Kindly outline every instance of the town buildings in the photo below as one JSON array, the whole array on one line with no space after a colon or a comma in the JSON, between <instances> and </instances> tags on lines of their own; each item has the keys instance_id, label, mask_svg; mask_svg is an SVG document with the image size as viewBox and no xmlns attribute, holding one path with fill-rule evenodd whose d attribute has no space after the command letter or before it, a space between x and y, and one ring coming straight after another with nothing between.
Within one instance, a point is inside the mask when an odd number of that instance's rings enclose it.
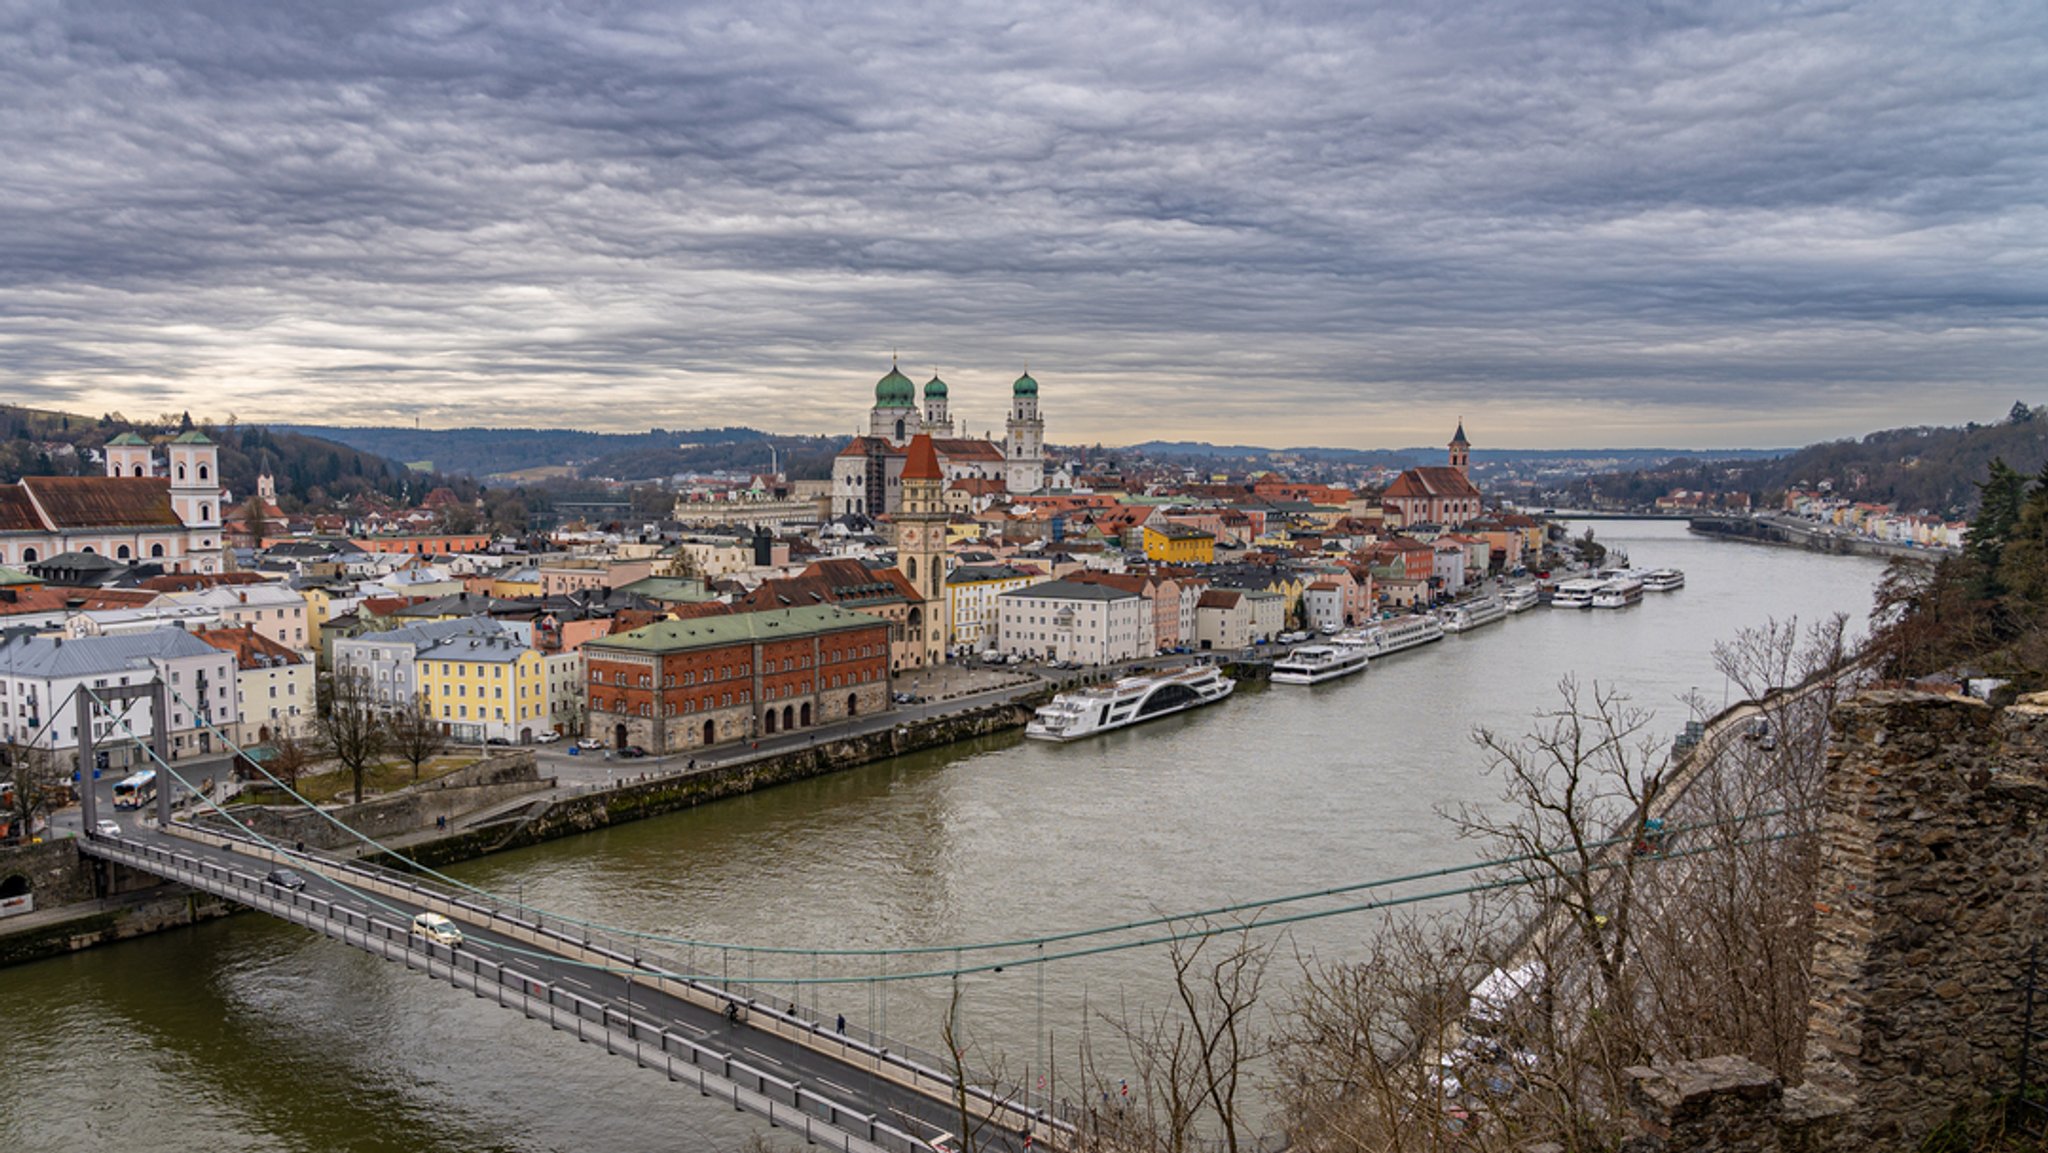
<instances>
[{"instance_id":1,"label":"town buildings","mask_svg":"<svg viewBox=\"0 0 2048 1153\"><path fill-rule=\"evenodd\" d=\"M1469 446L1461 421L1449 446L1448 466L1429 466L1405 470L1384 490L1381 501L1388 514L1404 525L1428 523L1456 528L1482 515L1483 495L1469 478Z\"/></svg>"},{"instance_id":2,"label":"town buildings","mask_svg":"<svg viewBox=\"0 0 2048 1153\"><path fill-rule=\"evenodd\" d=\"M1137 592L1107 585L1061 580L1042 583L998 595L996 649L1004 655L1097 665L1155 655L1153 605Z\"/></svg>"},{"instance_id":3,"label":"town buildings","mask_svg":"<svg viewBox=\"0 0 2048 1153\"><path fill-rule=\"evenodd\" d=\"M0 564L25 566L73 552L124 561L153 560L172 572L218 573L225 569L218 448L202 434L193 430L180 435L166 445L167 466L159 472L154 447L133 433L125 433L106 444L107 475L102 477L27 477L11 485L0 485Z\"/></svg>"},{"instance_id":4,"label":"town buildings","mask_svg":"<svg viewBox=\"0 0 2048 1153\"><path fill-rule=\"evenodd\" d=\"M222 734L234 732L239 721L235 657L178 628L161 628L132 634L76 638L0 634L0 738L54 752L75 751L80 744L76 693L94 688L123 687L161 680L171 691L171 759L226 747ZM147 741L153 732L152 710L145 704L129 706L90 704L92 737L96 745ZM132 751L111 762L117 766L140 764L143 758Z\"/></svg>"}]
</instances>

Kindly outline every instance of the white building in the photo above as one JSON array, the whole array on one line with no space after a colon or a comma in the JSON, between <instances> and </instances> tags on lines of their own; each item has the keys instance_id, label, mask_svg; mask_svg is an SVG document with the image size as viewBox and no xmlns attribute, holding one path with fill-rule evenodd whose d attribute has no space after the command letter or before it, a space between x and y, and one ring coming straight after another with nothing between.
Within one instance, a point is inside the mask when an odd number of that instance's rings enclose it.
<instances>
[{"instance_id":1,"label":"white building","mask_svg":"<svg viewBox=\"0 0 2048 1153\"><path fill-rule=\"evenodd\" d=\"M301 651L310 650L312 632L307 601L301 592L281 583L266 582L220 586L167 594L163 604L213 609L222 625L233 628L248 628L281 645Z\"/></svg>"},{"instance_id":2,"label":"white building","mask_svg":"<svg viewBox=\"0 0 2048 1153\"><path fill-rule=\"evenodd\" d=\"M95 637L0 637L0 737L52 751L77 750L79 743L75 694L81 687L101 688L140 685L160 678L171 688L171 757L216 751L224 746L207 727L208 723L231 735L238 723L235 658L180 629L166 628L147 632ZM148 739L153 731L152 710L144 701L126 707L93 705L93 741L110 746ZM110 758L114 767L139 765L143 758L134 752Z\"/></svg>"},{"instance_id":3,"label":"white building","mask_svg":"<svg viewBox=\"0 0 2048 1153\"><path fill-rule=\"evenodd\" d=\"M900 481L910 441L920 434L931 436L946 488L965 478L1001 482L1011 496L1041 492L1045 486L1044 423L1038 410L1038 383L1027 374L1014 381L1004 440L967 437L949 408L949 386L936 375L924 385L924 411L918 410L916 385L894 365L877 383L866 434L854 438L834 459L830 492L832 516L861 515L878 518L900 508Z\"/></svg>"},{"instance_id":4,"label":"white building","mask_svg":"<svg viewBox=\"0 0 2048 1153\"><path fill-rule=\"evenodd\" d=\"M238 725L232 732L237 744L246 748L284 737L303 738L309 734L316 710L314 662L306 651L282 644L248 627L210 629L194 634L198 639L234 657L236 664L236 697Z\"/></svg>"},{"instance_id":5,"label":"white building","mask_svg":"<svg viewBox=\"0 0 2048 1153\"><path fill-rule=\"evenodd\" d=\"M1097 665L1155 655L1153 606L1137 593L1100 585L1050 581L999 595L995 647L1002 654Z\"/></svg>"},{"instance_id":6,"label":"white building","mask_svg":"<svg viewBox=\"0 0 2048 1153\"><path fill-rule=\"evenodd\" d=\"M949 646L976 652L988 647L996 636L998 599L1002 594L1047 581L1047 577L1040 572L1008 565L962 565L952 570L945 578L950 632Z\"/></svg>"},{"instance_id":7,"label":"white building","mask_svg":"<svg viewBox=\"0 0 2048 1153\"><path fill-rule=\"evenodd\" d=\"M168 468L159 474L151 445L133 434L122 434L107 444L107 477L30 477L0 488L0 563L21 567L71 552L86 553L122 561L155 561L171 572L216 573L226 568L220 516L226 497L220 485L217 446L195 430L179 436L167 446Z\"/></svg>"}]
</instances>

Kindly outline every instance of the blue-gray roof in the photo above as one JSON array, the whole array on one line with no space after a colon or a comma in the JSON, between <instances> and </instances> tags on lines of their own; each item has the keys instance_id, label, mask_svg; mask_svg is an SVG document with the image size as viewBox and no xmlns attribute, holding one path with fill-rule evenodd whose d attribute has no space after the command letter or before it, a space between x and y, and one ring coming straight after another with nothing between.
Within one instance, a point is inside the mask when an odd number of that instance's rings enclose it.
<instances>
[{"instance_id":1,"label":"blue-gray roof","mask_svg":"<svg viewBox=\"0 0 2048 1153\"><path fill-rule=\"evenodd\" d=\"M162 628L139 632L80 638L33 637L10 641L0 640L0 665L12 675L47 678L96 675L151 667L151 661L209 655L222 655L219 650L178 628Z\"/></svg>"}]
</instances>

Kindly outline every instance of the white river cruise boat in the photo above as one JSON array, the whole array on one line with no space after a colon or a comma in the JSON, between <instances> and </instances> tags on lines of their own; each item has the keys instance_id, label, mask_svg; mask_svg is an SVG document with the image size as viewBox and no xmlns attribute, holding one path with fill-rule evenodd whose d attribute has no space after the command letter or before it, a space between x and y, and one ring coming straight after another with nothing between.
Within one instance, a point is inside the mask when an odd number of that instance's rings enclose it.
<instances>
[{"instance_id":1,"label":"white river cruise boat","mask_svg":"<svg viewBox=\"0 0 2048 1153\"><path fill-rule=\"evenodd\" d=\"M1480 600L1447 608L1441 613L1442 625L1446 632L1460 633L1503 620L1508 614L1508 609L1500 599L1489 597Z\"/></svg>"},{"instance_id":2,"label":"white river cruise boat","mask_svg":"<svg viewBox=\"0 0 2048 1153\"><path fill-rule=\"evenodd\" d=\"M1223 700L1233 692L1236 683L1212 666L1201 666L1164 673L1121 678L1109 684L1058 694L1053 701L1038 710L1024 732L1027 738L1060 741L1071 741Z\"/></svg>"},{"instance_id":3,"label":"white river cruise boat","mask_svg":"<svg viewBox=\"0 0 2048 1153\"><path fill-rule=\"evenodd\" d=\"M1510 613L1519 613L1538 605L1541 595L1536 585L1530 584L1522 584L1511 587L1504 592L1501 599L1504 606Z\"/></svg>"},{"instance_id":4,"label":"white river cruise boat","mask_svg":"<svg viewBox=\"0 0 2048 1153\"><path fill-rule=\"evenodd\" d=\"M1674 568L1662 568L1649 571L1643 577L1644 590L1663 592L1676 590L1685 586L1685 575L1682 570Z\"/></svg>"},{"instance_id":5,"label":"white river cruise boat","mask_svg":"<svg viewBox=\"0 0 2048 1153\"><path fill-rule=\"evenodd\" d=\"M1445 634L1442 624L1432 616L1409 615L1381 620L1364 627L1344 633L1333 639L1333 643L1341 647L1349 646L1361 648L1374 659L1410 648L1440 640Z\"/></svg>"},{"instance_id":6,"label":"white river cruise boat","mask_svg":"<svg viewBox=\"0 0 2048 1153\"><path fill-rule=\"evenodd\" d=\"M1644 582L1638 575L1624 574L1609 581L1594 593L1592 607L1598 609L1621 609L1640 603L1644 590Z\"/></svg>"},{"instance_id":7,"label":"white river cruise boat","mask_svg":"<svg viewBox=\"0 0 2048 1153\"><path fill-rule=\"evenodd\" d=\"M1274 683L1311 685L1361 672L1368 666L1369 654L1364 647L1355 645L1340 645L1333 643L1302 646L1274 664L1270 676Z\"/></svg>"},{"instance_id":8,"label":"white river cruise boat","mask_svg":"<svg viewBox=\"0 0 2048 1153\"><path fill-rule=\"evenodd\" d=\"M1582 578L1560 582L1557 586L1550 602L1551 608L1566 609L1583 609L1592 607L1595 594L1609 582L1605 579L1595 578Z\"/></svg>"}]
</instances>

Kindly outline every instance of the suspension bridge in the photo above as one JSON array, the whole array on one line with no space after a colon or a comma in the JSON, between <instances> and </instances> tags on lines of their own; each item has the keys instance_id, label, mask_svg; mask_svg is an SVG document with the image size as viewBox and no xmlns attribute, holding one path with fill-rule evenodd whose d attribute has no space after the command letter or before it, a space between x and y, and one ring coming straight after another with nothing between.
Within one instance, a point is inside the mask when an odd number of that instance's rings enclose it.
<instances>
[{"instance_id":1,"label":"suspension bridge","mask_svg":"<svg viewBox=\"0 0 2048 1153\"><path fill-rule=\"evenodd\" d=\"M102 832L100 786L81 781L85 854L236 902L488 1000L825 1146L851 1153L950 1153L965 1146L1010 1151L1070 1147L1090 1122L1085 1092L1057 1098L1042 1079L1037 1086L979 1075L960 1057L943 1057L890 1039L871 1007L868 1024L801 1008L799 990L951 978L1014 967L1044 966L1059 961L1237 931L1249 923L1266 928L1514 887L1519 881L1499 874L1517 859L1487 861L1093 928L1002 941L894 948L809 949L696 940L602 925L487 892L426 868L347 826L273 776L270 782L359 842L372 856L356 858L281 844L257 832L192 784L166 753L173 699L237 756L243 752L171 685L152 683L76 691L80 765L95 764L95 748L121 730L167 780L154 799L156 819ZM732 956L779 961L786 972L734 982ZM868 966L856 975L819 975L823 958ZM459 936L418 931L421 914L445 917ZM127 714L140 702L152 713L148 734L139 737ZM172 797L181 790L196 801L197 814L175 812ZM717 972L697 963L700 955L720 961Z\"/></svg>"}]
</instances>

